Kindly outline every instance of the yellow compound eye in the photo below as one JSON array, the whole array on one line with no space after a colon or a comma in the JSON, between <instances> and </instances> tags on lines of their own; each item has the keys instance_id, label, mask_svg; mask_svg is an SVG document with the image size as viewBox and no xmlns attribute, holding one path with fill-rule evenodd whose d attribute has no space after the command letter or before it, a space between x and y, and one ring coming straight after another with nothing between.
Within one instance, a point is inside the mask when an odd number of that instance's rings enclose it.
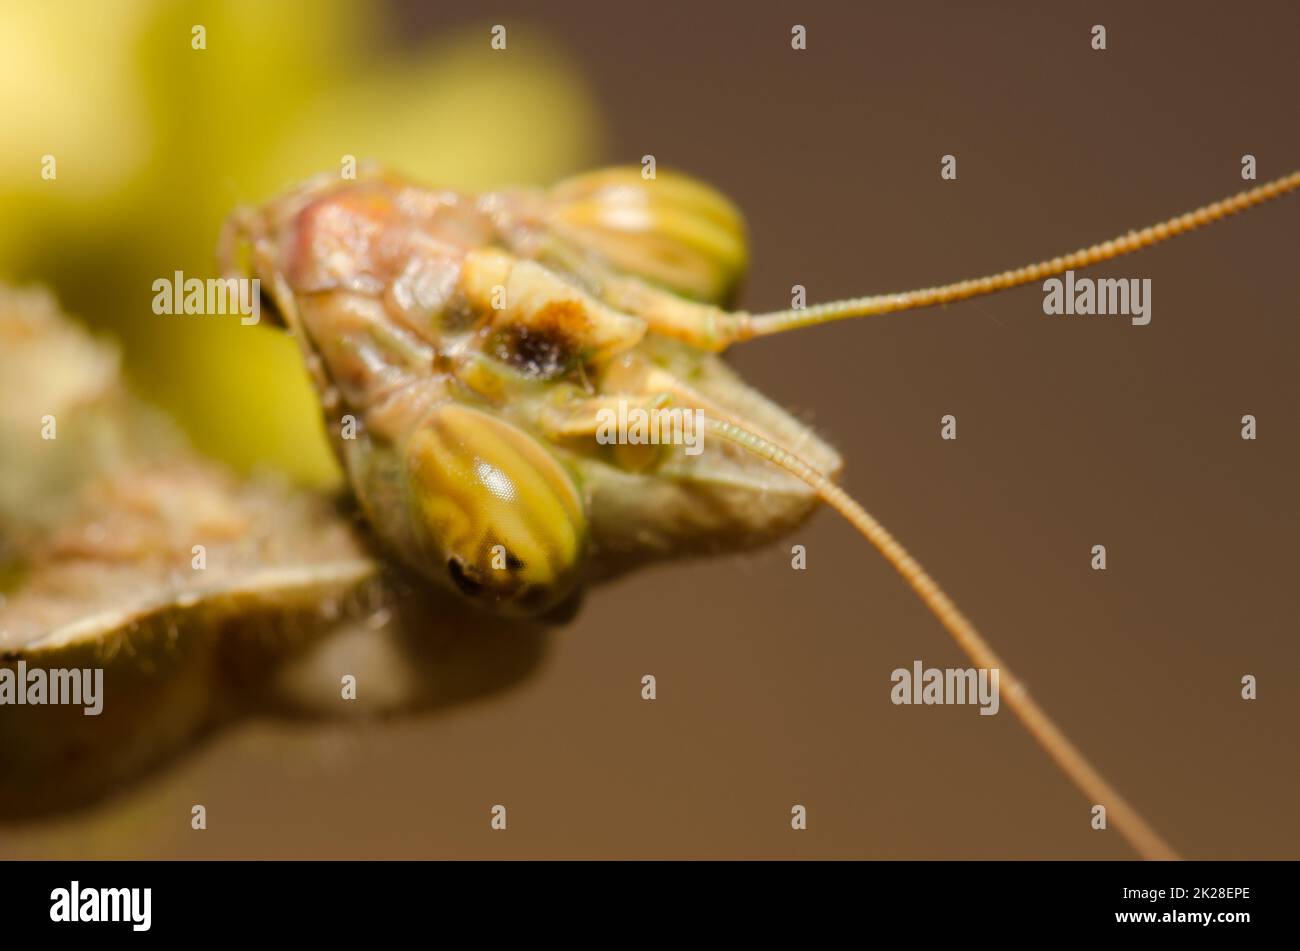
<instances>
[{"instance_id":1,"label":"yellow compound eye","mask_svg":"<svg viewBox=\"0 0 1300 951\"><path fill-rule=\"evenodd\" d=\"M747 241L743 219L733 204L716 190L687 176L663 170L647 181L640 168L617 167L583 174L560 183L550 191L548 224L558 239L601 258L620 271L640 277L683 296L710 303L725 303L743 276L747 265Z\"/></svg>"},{"instance_id":2,"label":"yellow compound eye","mask_svg":"<svg viewBox=\"0 0 1300 951\"><path fill-rule=\"evenodd\" d=\"M586 528L583 503L569 474L537 440L519 428L491 414L456 404L447 404L434 410L412 437L408 450L410 507L428 571L471 599L511 613L537 613L561 601L577 584L585 544Z\"/></svg>"}]
</instances>

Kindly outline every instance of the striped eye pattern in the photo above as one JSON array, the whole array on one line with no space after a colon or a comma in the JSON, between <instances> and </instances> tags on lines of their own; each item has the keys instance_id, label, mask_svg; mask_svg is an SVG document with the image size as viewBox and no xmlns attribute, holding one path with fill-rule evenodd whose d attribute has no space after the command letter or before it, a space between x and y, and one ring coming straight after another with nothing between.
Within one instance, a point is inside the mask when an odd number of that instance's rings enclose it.
<instances>
[{"instance_id":1,"label":"striped eye pattern","mask_svg":"<svg viewBox=\"0 0 1300 951\"><path fill-rule=\"evenodd\" d=\"M561 602L577 586L587 537L583 502L569 473L542 444L521 429L489 413L451 402L433 410L410 440L407 458L410 507L427 572L464 596L507 612L531 615Z\"/></svg>"},{"instance_id":2,"label":"striped eye pattern","mask_svg":"<svg viewBox=\"0 0 1300 951\"><path fill-rule=\"evenodd\" d=\"M548 224L553 235L567 244L598 256L618 271L639 277L690 299L718 304L727 302L744 276L749 255L743 216L729 200L711 187L682 174L661 171L652 179L643 178L639 167L614 167L573 177L555 186L549 194Z\"/></svg>"}]
</instances>

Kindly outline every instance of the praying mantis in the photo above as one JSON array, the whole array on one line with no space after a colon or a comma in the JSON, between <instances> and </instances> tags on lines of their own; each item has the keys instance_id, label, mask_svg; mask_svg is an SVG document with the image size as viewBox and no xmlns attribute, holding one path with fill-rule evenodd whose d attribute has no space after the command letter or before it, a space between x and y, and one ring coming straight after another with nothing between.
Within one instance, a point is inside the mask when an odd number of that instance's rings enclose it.
<instances>
[{"instance_id":1,"label":"praying mantis","mask_svg":"<svg viewBox=\"0 0 1300 951\"><path fill-rule=\"evenodd\" d=\"M822 502L830 506L885 557L978 668L1000 670L1002 697L1057 765L1146 859L1177 858L1177 853L1066 737L942 588L881 524L835 483L843 462L833 447L737 377L717 355L745 341L826 323L951 303L1044 279L1126 255L1300 188L1300 171L1110 241L1016 269L946 285L758 314L724 308L741 277L745 256L744 222L730 200L687 176L620 167L579 175L548 189L511 189L479 195L426 188L376 166L352 180L322 174L260 206L236 209L223 231L218 254L226 274L257 278L280 320L296 338L352 493L374 533L395 557L430 582L500 616L530 618L562 608L585 583L658 557L758 546L788 533ZM630 408L648 413L677 409L698 413L710 442L697 456L670 445L596 439L603 421Z\"/></svg>"}]
</instances>

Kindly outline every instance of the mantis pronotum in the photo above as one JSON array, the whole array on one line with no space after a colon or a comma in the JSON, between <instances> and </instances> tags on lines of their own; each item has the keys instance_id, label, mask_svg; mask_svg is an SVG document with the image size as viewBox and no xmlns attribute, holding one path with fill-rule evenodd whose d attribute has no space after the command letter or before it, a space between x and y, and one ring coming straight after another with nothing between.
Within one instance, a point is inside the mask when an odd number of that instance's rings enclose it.
<instances>
[{"instance_id":1,"label":"mantis pronotum","mask_svg":"<svg viewBox=\"0 0 1300 951\"><path fill-rule=\"evenodd\" d=\"M402 561L437 583L498 612L527 616L555 608L592 575L665 554L757 544L781 535L824 500L882 553L979 668L999 668L1004 699L1059 766L1145 858L1174 858L1177 854L1060 731L946 594L890 533L833 482L842 464L834 448L740 381L713 355L736 343L816 324L954 302L1089 266L1145 247L1300 188L1300 171L1140 231L1027 267L954 284L763 314L727 311L721 305L736 284L744 257L743 225L732 204L712 190L680 175L643 179L638 170L612 169L569 179L549 191L515 190L476 196L423 188L374 169L355 182L319 176L262 207L237 210L223 235L221 254L227 272L241 271L241 246L248 245L248 268L270 288L273 305L298 341L321 401L337 453L368 523ZM602 417L627 404L648 412L673 408L697 411L715 442L697 458L662 446L606 444L595 437Z\"/></svg>"}]
</instances>

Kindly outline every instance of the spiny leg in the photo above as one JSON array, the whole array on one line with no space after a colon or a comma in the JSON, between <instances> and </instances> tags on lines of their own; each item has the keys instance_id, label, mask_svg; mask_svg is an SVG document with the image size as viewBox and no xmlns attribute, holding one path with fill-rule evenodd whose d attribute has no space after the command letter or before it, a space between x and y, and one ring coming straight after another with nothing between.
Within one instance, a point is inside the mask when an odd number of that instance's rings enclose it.
<instances>
[{"instance_id":1,"label":"spiny leg","mask_svg":"<svg viewBox=\"0 0 1300 951\"><path fill-rule=\"evenodd\" d=\"M834 508L887 559L979 668L998 669L1005 698L1025 726L1062 770L1092 802L1105 804L1111 818L1123 837L1146 859L1177 859L1178 854L1088 761L1039 705L937 583L907 551L876 519L824 474L776 444L733 423L706 417L705 424L711 432L786 470L815 490L827 504Z\"/></svg>"}]
</instances>

